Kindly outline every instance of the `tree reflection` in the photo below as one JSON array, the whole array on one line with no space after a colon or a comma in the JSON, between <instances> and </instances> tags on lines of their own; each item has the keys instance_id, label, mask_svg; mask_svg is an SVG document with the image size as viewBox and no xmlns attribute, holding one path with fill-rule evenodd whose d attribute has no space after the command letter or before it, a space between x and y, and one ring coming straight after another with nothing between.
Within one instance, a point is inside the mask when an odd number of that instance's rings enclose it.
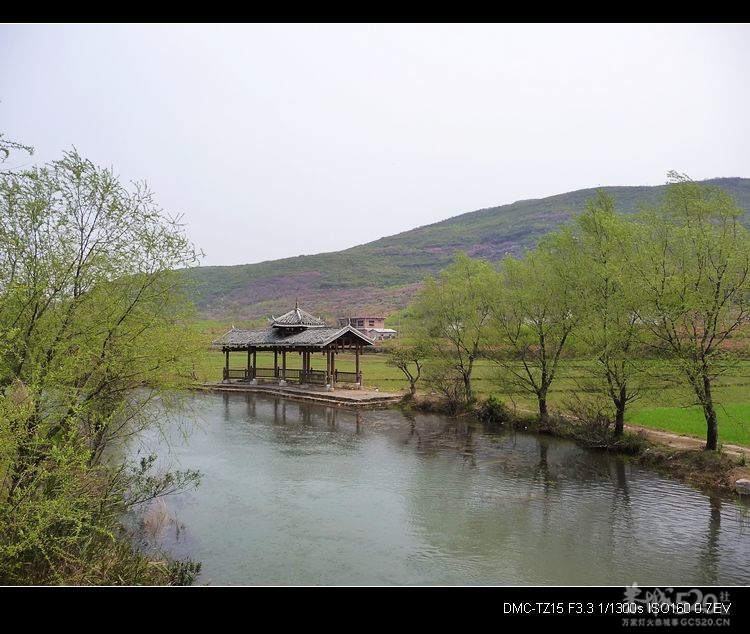
<instances>
[{"instance_id":1,"label":"tree reflection","mask_svg":"<svg viewBox=\"0 0 750 634\"><path fill-rule=\"evenodd\" d=\"M719 548L721 521L722 500L719 496L714 495L709 498L710 513L705 547L701 550L700 561L700 571L704 583L709 584L716 584L718 579Z\"/></svg>"}]
</instances>

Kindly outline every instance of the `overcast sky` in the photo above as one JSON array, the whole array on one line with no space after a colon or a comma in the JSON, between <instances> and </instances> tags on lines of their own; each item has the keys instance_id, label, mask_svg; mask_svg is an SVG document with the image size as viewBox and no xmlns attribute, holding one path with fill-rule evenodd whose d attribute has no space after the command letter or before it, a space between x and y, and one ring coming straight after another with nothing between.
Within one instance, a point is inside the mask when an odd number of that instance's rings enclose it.
<instances>
[{"instance_id":1,"label":"overcast sky","mask_svg":"<svg viewBox=\"0 0 750 634\"><path fill-rule=\"evenodd\" d=\"M0 25L0 131L8 138L35 146L33 158L16 154L9 163L15 167L56 159L73 146L96 163L113 168L124 180L147 180L164 210L182 215L190 237L206 254L203 265L238 264L342 249L473 210L595 186L662 184L671 168L697 179L750 174L750 25L10 25Z\"/></svg>"}]
</instances>

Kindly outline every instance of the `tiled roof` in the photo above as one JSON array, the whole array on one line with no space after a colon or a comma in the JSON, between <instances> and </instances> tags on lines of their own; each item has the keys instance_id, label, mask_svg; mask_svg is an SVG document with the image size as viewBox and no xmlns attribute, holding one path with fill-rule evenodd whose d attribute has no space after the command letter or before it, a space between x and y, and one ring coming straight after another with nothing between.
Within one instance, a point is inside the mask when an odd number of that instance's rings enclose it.
<instances>
[{"instance_id":1,"label":"tiled roof","mask_svg":"<svg viewBox=\"0 0 750 634\"><path fill-rule=\"evenodd\" d=\"M288 333L282 328L272 328L245 330L233 328L221 338L212 342L212 347L216 347L232 349L245 349L250 347L261 348L292 348L297 347L322 348L348 333L355 339L360 341L364 345L373 345L373 341L351 326L346 326L342 328L324 326Z\"/></svg>"},{"instance_id":2,"label":"tiled roof","mask_svg":"<svg viewBox=\"0 0 750 634\"><path fill-rule=\"evenodd\" d=\"M272 326L282 328L303 326L309 328L319 328L326 327L325 322L301 309L296 304L295 308L277 318L272 317Z\"/></svg>"}]
</instances>

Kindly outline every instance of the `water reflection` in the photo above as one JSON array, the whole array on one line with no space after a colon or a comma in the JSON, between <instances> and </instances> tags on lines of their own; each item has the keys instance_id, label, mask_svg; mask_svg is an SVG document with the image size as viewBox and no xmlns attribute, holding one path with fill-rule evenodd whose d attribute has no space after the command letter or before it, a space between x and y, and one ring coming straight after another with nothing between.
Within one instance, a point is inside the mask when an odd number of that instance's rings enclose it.
<instances>
[{"instance_id":1,"label":"water reflection","mask_svg":"<svg viewBox=\"0 0 750 634\"><path fill-rule=\"evenodd\" d=\"M388 410L358 412L251 394L195 395L195 406L206 423L187 445L174 445L174 456L185 467L202 469L205 478L200 489L168 501L184 530L164 542L179 554L189 554L204 563L202 582L221 584L570 584L639 585L750 584L750 539L744 528L742 507L712 498L607 455L588 452L558 439L515 433L492 433L466 420Z\"/></svg>"},{"instance_id":2,"label":"water reflection","mask_svg":"<svg viewBox=\"0 0 750 634\"><path fill-rule=\"evenodd\" d=\"M708 519L708 528L706 536L706 543L701 554L700 560L703 577L703 583L710 585L715 585L718 581L718 568L720 553L720 539L722 500L717 496L710 496L709 501L710 512Z\"/></svg>"},{"instance_id":3,"label":"water reflection","mask_svg":"<svg viewBox=\"0 0 750 634\"><path fill-rule=\"evenodd\" d=\"M245 399L247 407L247 414L248 420L252 420L256 418L257 414L256 413L256 399L254 395L250 394L246 394Z\"/></svg>"}]
</instances>

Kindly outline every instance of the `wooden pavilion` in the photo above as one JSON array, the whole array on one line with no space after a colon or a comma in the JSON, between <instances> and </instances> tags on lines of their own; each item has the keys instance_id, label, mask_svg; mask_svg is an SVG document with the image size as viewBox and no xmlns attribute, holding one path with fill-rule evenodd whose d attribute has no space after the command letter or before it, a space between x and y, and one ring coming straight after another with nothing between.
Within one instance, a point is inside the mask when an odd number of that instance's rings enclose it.
<instances>
[{"instance_id":1,"label":"wooden pavilion","mask_svg":"<svg viewBox=\"0 0 750 634\"><path fill-rule=\"evenodd\" d=\"M362 384L362 376L360 368L360 355L364 347L374 345L372 340L350 325L335 327L327 326L325 322L301 309L296 304L294 309L277 318L272 317L270 327L263 329L232 329L219 339L213 342L212 347L221 349L225 356L223 382L246 381L256 385L259 379L275 381L282 385L292 382L302 385L323 385L328 389L333 389L336 383L350 383L359 388ZM342 372L335 368L336 355L343 350L353 351L355 355L355 372ZM257 351L273 351L273 367L257 367ZM231 368L230 363L231 352L246 352L246 365L242 368ZM301 357L301 368L287 368L287 356L297 352ZM313 356L320 352L326 359L326 369L313 369Z\"/></svg>"}]
</instances>

